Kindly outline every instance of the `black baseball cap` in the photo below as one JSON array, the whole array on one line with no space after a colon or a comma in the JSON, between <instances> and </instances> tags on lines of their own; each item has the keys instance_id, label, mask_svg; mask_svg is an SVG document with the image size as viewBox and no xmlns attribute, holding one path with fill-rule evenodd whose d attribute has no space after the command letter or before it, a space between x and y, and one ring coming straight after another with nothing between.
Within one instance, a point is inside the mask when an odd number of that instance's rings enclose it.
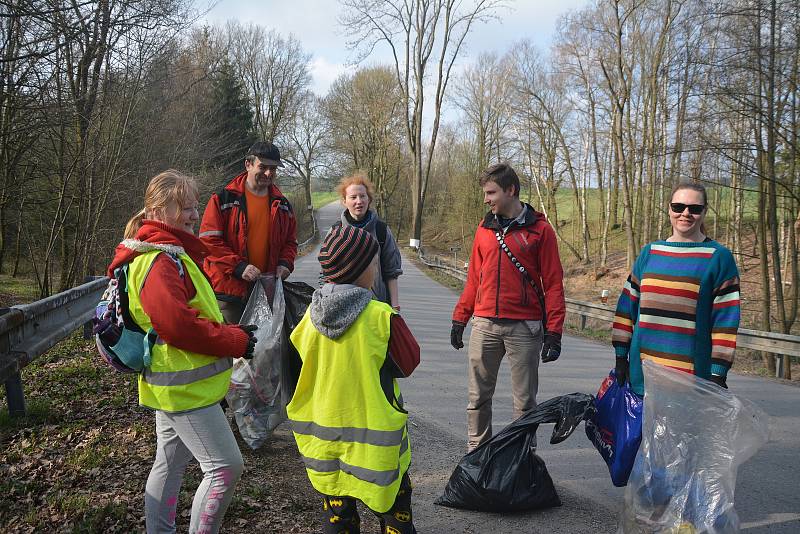
<instances>
[{"instance_id":1,"label":"black baseball cap","mask_svg":"<svg viewBox=\"0 0 800 534\"><path fill-rule=\"evenodd\" d=\"M279 149L274 144L267 142L260 141L253 144L249 149L245 157L253 155L259 158L264 163L268 165L274 165L280 167L284 167L281 161Z\"/></svg>"}]
</instances>

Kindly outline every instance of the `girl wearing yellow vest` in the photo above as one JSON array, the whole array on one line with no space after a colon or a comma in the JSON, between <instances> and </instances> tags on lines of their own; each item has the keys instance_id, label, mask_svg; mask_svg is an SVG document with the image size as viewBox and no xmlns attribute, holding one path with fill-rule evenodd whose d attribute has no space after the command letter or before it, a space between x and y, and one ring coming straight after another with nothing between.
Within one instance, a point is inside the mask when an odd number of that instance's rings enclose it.
<instances>
[{"instance_id":1,"label":"girl wearing yellow vest","mask_svg":"<svg viewBox=\"0 0 800 534\"><path fill-rule=\"evenodd\" d=\"M411 455L407 429L407 416L395 378L408 376L419 362L419 347L402 318L388 304L371 299L379 245L370 232L353 226L333 227L323 243L318 257L326 284L315 292L306 314L290 336L302 360L302 366L296 389L286 411L312 486L323 495L323 533L359 534L360 523L355 500L360 500L380 518L382 532L389 534L415 534L411 511L411 487L408 471Z\"/></svg>"},{"instance_id":2,"label":"girl wearing yellow vest","mask_svg":"<svg viewBox=\"0 0 800 534\"><path fill-rule=\"evenodd\" d=\"M231 373L232 357L251 357L254 345L253 326L224 325L212 288L200 267L208 249L193 233L198 217L198 190L193 179L170 169L151 179L145 193L144 208L127 224L124 241L117 247L109 272L124 264L128 265L129 310L133 320L146 332L153 328L159 337L151 350L151 364L138 377L139 400L141 405L155 410L157 443L156 458L146 484L145 505L147 533L174 533L178 495L186 466L195 457L205 475L195 494L189 528L190 533L217 533L243 469L243 460L230 427L219 404L227 391Z\"/></svg>"}]
</instances>

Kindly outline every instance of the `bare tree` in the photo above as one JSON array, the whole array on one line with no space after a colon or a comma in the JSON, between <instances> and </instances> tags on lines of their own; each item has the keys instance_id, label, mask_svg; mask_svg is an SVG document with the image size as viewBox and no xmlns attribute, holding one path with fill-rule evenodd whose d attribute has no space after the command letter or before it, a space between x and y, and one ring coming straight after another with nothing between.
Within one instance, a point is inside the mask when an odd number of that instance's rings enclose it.
<instances>
[{"instance_id":1,"label":"bare tree","mask_svg":"<svg viewBox=\"0 0 800 534\"><path fill-rule=\"evenodd\" d=\"M474 136L477 150L477 162L472 174L477 175L492 162L504 159L508 151L511 113L511 97L513 66L510 58L498 58L496 54L480 54L472 65L465 68L455 87L455 103L462 112L467 126Z\"/></svg>"},{"instance_id":2,"label":"bare tree","mask_svg":"<svg viewBox=\"0 0 800 534\"><path fill-rule=\"evenodd\" d=\"M312 209L311 191L313 178L317 176L318 172L327 166L327 154L330 150L329 140L330 136L330 127L322 109L323 104L320 98L310 91L307 91L300 102L301 106L294 117L294 122L286 137L291 142L286 155L283 159L288 163L299 177L303 188L307 209Z\"/></svg>"},{"instance_id":3,"label":"bare tree","mask_svg":"<svg viewBox=\"0 0 800 534\"><path fill-rule=\"evenodd\" d=\"M254 106L255 113L253 123L258 136L262 139L271 141L281 138L291 127L293 116L302 101L304 93L310 82L309 62L311 56L303 50L300 42L292 36L285 38L273 30L267 30L252 23L245 25L232 20L224 28L231 60L241 75Z\"/></svg>"},{"instance_id":4,"label":"bare tree","mask_svg":"<svg viewBox=\"0 0 800 534\"><path fill-rule=\"evenodd\" d=\"M442 107L454 65L461 52L467 36L474 24L489 19L504 2L503 0L475 0L466 4L457 0L339 0L346 11L339 21L354 36L348 45L359 50L362 58L368 56L380 42L388 45L392 53L397 81L403 101L406 136L413 162L412 183L412 235L417 241L421 238L423 209L440 123ZM432 80L435 90L433 105L433 120L429 136L423 136L425 117L425 84L428 79Z\"/></svg>"},{"instance_id":5,"label":"bare tree","mask_svg":"<svg viewBox=\"0 0 800 534\"><path fill-rule=\"evenodd\" d=\"M325 110L332 127L333 141L337 149L348 156L350 170L359 170L364 172L376 186L376 208L381 215L385 215L385 209L399 180L403 154L402 123L402 99L392 70L388 67L370 67L360 69L355 73L342 75L333 84L325 100Z\"/></svg>"}]
</instances>

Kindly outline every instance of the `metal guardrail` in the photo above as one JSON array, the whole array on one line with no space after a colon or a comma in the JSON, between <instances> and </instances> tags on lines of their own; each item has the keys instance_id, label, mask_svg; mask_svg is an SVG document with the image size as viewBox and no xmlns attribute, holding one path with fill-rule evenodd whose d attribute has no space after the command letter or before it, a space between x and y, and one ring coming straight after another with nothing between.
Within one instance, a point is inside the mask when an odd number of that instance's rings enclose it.
<instances>
[{"instance_id":1,"label":"metal guardrail","mask_svg":"<svg viewBox=\"0 0 800 534\"><path fill-rule=\"evenodd\" d=\"M313 208L310 211L311 213L312 233L308 240L298 244L298 251L302 251L311 245L315 244L315 238L317 237L318 231L316 219L315 215L315 211Z\"/></svg>"},{"instance_id":2,"label":"metal guardrail","mask_svg":"<svg viewBox=\"0 0 800 534\"><path fill-rule=\"evenodd\" d=\"M108 283L108 278L99 278L66 291L29 304L14 306L0 311L0 381L5 384L9 411L12 416L23 415L25 411L24 395L20 371L37 357L44 353L90 319L101 296Z\"/></svg>"},{"instance_id":3,"label":"metal guardrail","mask_svg":"<svg viewBox=\"0 0 800 534\"><path fill-rule=\"evenodd\" d=\"M467 275L466 271L465 271L444 263L438 255L434 255L429 258L425 257L422 247L418 247L417 252L419 258L426 266L441 270L462 281L466 281Z\"/></svg>"},{"instance_id":4,"label":"metal guardrail","mask_svg":"<svg viewBox=\"0 0 800 534\"><path fill-rule=\"evenodd\" d=\"M787 356L800 357L800 336L771 332L758 331L744 328L739 328L736 341L737 347L776 354L776 377L783 378L783 359ZM567 312L579 316L579 326L581 330L585 329L587 319L592 318L609 323L613 322L615 307L565 298ZM438 256L434 256L430 259L425 258L420 247L418 251L420 260L427 266L439 269L452 274L462 281L466 281L466 272L452 266L444 264Z\"/></svg>"},{"instance_id":5,"label":"metal guardrail","mask_svg":"<svg viewBox=\"0 0 800 534\"><path fill-rule=\"evenodd\" d=\"M774 353L782 360L782 356L791 356L800 357L800 336L771 332L758 331L739 327L736 342L737 347ZM612 323L615 312L614 307L566 298L566 307L568 312L580 315L581 329L585 328L586 318L593 318Z\"/></svg>"}]
</instances>

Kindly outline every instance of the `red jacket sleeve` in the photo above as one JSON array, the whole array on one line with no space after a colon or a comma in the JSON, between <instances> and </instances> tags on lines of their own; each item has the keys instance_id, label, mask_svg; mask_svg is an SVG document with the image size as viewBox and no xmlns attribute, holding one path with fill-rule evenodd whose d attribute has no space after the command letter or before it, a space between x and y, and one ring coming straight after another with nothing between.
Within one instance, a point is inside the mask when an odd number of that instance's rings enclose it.
<instances>
[{"instance_id":1,"label":"red jacket sleeve","mask_svg":"<svg viewBox=\"0 0 800 534\"><path fill-rule=\"evenodd\" d=\"M476 297L480 280L480 274L482 266L482 258L479 245L478 232L481 230L479 225L473 241L473 245L469 261L467 280L463 291L457 303L452 316L452 320L461 323L466 324L472 316L474 310Z\"/></svg>"},{"instance_id":2,"label":"red jacket sleeve","mask_svg":"<svg viewBox=\"0 0 800 534\"><path fill-rule=\"evenodd\" d=\"M226 222L219 205L219 197L215 192L209 200L203 215L199 236L210 252L206 259L211 262L226 276L233 276L235 268L241 263L247 261L234 251L225 239Z\"/></svg>"},{"instance_id":3,"label":"red jacket sleeve","mask_svg":"<svg viewBox=\"0 0 800 534\"><path fill-rule=\"evenodd\" d=\"M398 314L392 314L390 322L389 355L400 373L398 377L409 377L420 362L420 348L416 340L402 317Z\"/></svg>"},{"instance_id":4,"label":"red jacket sleeve","mask_svg":"<svg viewBox=\"0 0 800 534\"><path fill-rule=\"evenodd\" d=\"M278 265L282 265L286 267L292 272L294 269L294 264L297 253L296 226L296 214L291 215L293 216L285 217L287 224L285 236L278 258Z\"/></svg>"},{"instance_id":5,"label":"red jacket sleeve","mask_svg":"<svg viewBox=\"0 0 800 534\"><path fill-rule=\"evenodd\" d=\"M545 295L545 304L547 315L547 332L562 333L566 310L565 306L563 282L563 270L559 255L557 240L554 230L549 223L545 223L540 239L539 250L537 257L541 279Z\"/></svg>"},{"instance_id":6,"label":"red jacket sleeve","mask_svg":"<svg viewBox=\"0 0 800 534\"><path fill-rule=\"evenodd\" d=\"M177 348L202 354L223 357L238 357L245 353L248 342L248 335L236 326L218 323L199 317L199 312L187 304L196 292L189 276L181 278L175 262L164 254L158 254L145 280L140 296L143 308L159 337L168 344Z\"/></svg>"}]
</instances>

